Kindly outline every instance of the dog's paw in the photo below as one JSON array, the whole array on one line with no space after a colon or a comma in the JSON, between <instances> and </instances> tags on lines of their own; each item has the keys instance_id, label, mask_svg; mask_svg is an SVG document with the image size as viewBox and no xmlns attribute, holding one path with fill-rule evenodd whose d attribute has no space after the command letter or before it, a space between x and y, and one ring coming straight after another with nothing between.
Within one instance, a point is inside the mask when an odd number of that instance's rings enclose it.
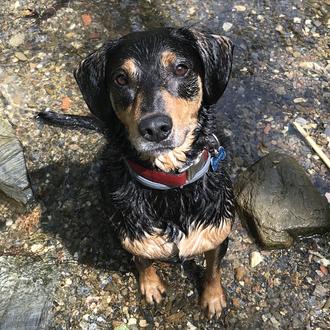
<instances>
[{"instance_id":1,"label":"dog's paw","mask_svg":"<svg viewBox=\"0 0 330 330\"><path fill-rule=\"evenodd\" d=\"M200 303L206 314L209 319L214 318L212 317L219 318L221 315L222 311L226 306L226 299L224 291L220 283L219 283L215 285L210 283L205 286L201 297Z\"/></svg>"},{"instance_id":2,"label":"dog's paw","mask_svg":"<svg viewBox=\"0 0 330 330\"><path fill-rule=\"evenodd\" d=\"M145 276L140 276L140 287L141 293L145 296L146 300L149 304L153 304L154 302L159 303L161 302L162 298L162 297L165 293L166 289L166 285L165 284L156 273L155 271L152 275L150 274L145 274Z\"/></svg>"}]
</instances>

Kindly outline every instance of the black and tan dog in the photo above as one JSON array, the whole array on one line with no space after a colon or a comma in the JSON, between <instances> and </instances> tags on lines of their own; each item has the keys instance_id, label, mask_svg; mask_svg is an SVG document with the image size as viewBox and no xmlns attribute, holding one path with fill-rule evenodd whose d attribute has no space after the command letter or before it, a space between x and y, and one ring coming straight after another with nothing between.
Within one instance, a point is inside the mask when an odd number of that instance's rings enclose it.
<instances>
[{"instance_id":1,"label":"black and tan dog","mask_svg":"<svg viewBox=\"0 0 330 330\"><path fill-rule=\"evenodd\" d=\"M132 33L117 40L110 41L86 58L75 72L75 76L90 111L105 124L109 132L109 166L104 182L106 198L110 200L114 212L117 216L111 219L125 249L132 253L139 273L139 283L141 291L149 303L160 302L166 287L152 266L153 260L165 260L177 257L185 259L204 254L206 259L206 268L201 303L209 317L219 316L226 302L220 279L220 261L226 252L228 239L234 216L234 205L230 179L220 163L223 151L217 138L214 108L210 107L218 100L224 91L230 75L232 59L232 44L227 38L189 29L164 28L145 32ZM55 117L48 113L48 119L56 121Z\"/></svg>"}]
</instances>

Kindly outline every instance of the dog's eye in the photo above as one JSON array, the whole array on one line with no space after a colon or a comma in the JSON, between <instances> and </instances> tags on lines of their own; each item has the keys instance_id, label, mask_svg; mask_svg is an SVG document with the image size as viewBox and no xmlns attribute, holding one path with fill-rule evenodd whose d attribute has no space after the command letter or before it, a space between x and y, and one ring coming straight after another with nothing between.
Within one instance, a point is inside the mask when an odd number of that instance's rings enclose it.
<instances>
[{"instance_id":1,"label":"dog's eye","mask_svg":"<svg viewBox=\"0 0 330 330\"><path fill-rule=\"evenodd\" d=\"M127 76L123 74L120 74L115 77L115 82L120 86L124 86L128 84L128 80Z\"/></svg>"},{"instance_id":2,"label":"dog's eye","mask_svg":"<svg viewBox=\"0 0 330 330\"><path fill-rule=\"evenodd\" d=\"M182 64L178 64L180 65L177 65L174 72L176 76L182 77L183 76L187 73L189 69L186 65Z\"/></svg>"}]
</instances>

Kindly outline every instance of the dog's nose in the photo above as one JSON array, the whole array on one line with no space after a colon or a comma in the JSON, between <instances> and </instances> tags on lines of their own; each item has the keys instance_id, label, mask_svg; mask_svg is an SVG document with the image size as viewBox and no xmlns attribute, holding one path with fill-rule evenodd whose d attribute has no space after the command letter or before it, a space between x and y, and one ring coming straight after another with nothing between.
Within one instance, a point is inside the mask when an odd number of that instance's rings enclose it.
<instances>
[{"instance_id":1,"label":"dog's nose","mask_svg":"<svg viewBox=\"0 0 330 330\"><path fill-rule=\"evenodd\" d=\"M153 142L159 142L167 138L171 132L172 128L172 122L171 118L165 115L156 115L154 116L150 116L144 119L142 119L138 126L141 136L147 140Z\"/></svg>"}]
</instances>

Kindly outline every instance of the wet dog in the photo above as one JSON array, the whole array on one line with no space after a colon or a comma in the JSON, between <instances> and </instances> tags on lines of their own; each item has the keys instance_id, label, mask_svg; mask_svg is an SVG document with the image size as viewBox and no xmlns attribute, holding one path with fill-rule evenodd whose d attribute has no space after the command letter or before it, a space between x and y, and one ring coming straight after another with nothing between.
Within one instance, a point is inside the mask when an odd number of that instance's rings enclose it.
<instances>
[{"instance_id":1,"label":"wet dog","mask_svg":"<svg viewBox=\"0 0 330 330\"><path fill-rule=\"evenodd\" d=\"M104 193L114 214L111 220L124 248L133 255L139 274L139 284L141 292L149 303L160 302L167 287L157 274L152 264L154 260L185 259L204 254L206 259L206 265L201 302L209 317L220 316L226 301L220 278L220 262L226 252L228 240L234 217L234 202L230 179L226 173L222 161L225 152L219 142L214 107L212 107L224 92L230 76L233 46L228 38L189 29L164 28L145 32L132 33L116 40L109 41L85 59L76 71L75 76L83 96L91 112L108 128L109 150L107 171L104 180Z\"/></svg>"}]
</instances>

